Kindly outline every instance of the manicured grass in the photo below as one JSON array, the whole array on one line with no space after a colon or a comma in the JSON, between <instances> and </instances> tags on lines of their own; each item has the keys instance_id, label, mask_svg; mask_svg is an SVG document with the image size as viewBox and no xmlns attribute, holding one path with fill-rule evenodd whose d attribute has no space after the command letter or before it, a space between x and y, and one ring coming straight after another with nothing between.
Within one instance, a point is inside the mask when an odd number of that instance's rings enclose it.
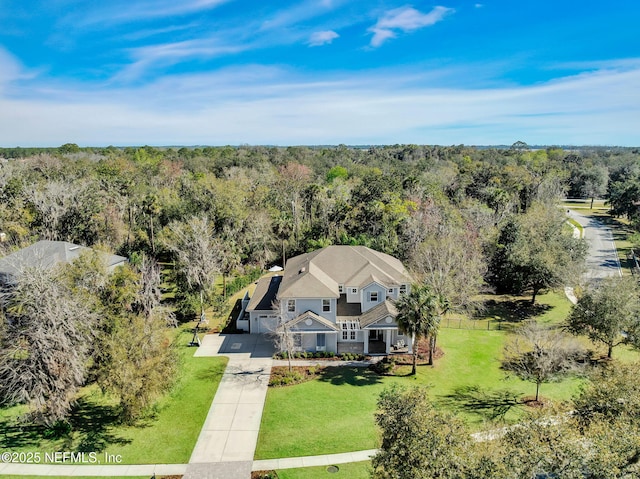
<instances>
[{"instance_id":1,"label":"manicured grass","mask_svg":"<svg viewBox=\"0 0 640 479\"><path fill-rule=\"evenodd\" d=\"M376 448L377 444L377 435L373 421L373 414L378 396L388 381L363 368L332 367L326 369L324 374L318 379L290 387L270 388L267 394L255 458L261 459L337 453Z\"/></svg>"},{"instance_id":2,"label":"manicured grass","mask_svg":"<svg viewBox=\"0 0 640 479\"><path fill-rule=\"evenodd\" d=\"M0 410L0 429L5 432L0 437L0 450L41 451L104 452L121 455L123 464L187 463L199 434L227 363L227 357L193 358L194 348L186 347L191 335L189 328L177 332L177 342L180 359L179 378L172 390L157 403L153 416L133 426L117 425L116 420L116 406L113 400L105 396L94 386L84 388L78 399L78 405L69 420L71 430L63 430L53 437L42 427L19 423L18 416L25 411L23 406Z\"/></svg>"},{"instance_id":3,"label":"manicured grass","mask_svg":"<svg viewBox=\"0 0 640 479\"><path fill-rule=\"evenodd\" d=\"M567 221L574 227L578 230L580 239L581 238L584 238L584 227L577 221L575 219L569 218Z\"/></svg>"},{"instance_id":4,"label":"manicured grass","mask_svg":"<svg viewBox=\"0 0 640 479\"><path fill-rule=\"evenodd\" d=\"M370 479L370 474L371 464L368 460L363 462L349 463L336 465L340 469L335 473L328 472L326 466L313 467L277 470L279 479Z\"/></svg>"},{"instance_id":5,"label":"manicured grass","mask_svg":"<svg viewBox=\"0 0 640 479\"><path fill-rule=\"evenodd\" d=\"M562 322L570 311L571 305L563 291L550 291L536 296L536 303L532 305L530 295L523 296L519 295L483 295L478 298L484 305L483 309L477 313L474 319L452 316L444 318L441 324L442 328L485 330L511 330L530 318L546 324L556 324Z\"/></svg>"},{"instance_id":6,"label":"manicured grass","mask_svg":"<svg viewBox=\"0 0 640 479\"><path fill-rule=\"evenodd\" d=\"M385 387L395 383L407 385L428 385L437 407L458 411L477 430L488 420L488 410L472 412L458 393L466 387L475 386L487 392L508 389L518 396L535 394L535 385L515 378L507 378L499 366L499 358L508 333L503 331L493 331L442 329L437 342L445 354L434 367L419 366L417 376L409 376L410 366L403 366L399 372L407 376L380 377L367 370L354 368L328 368L323 376L318 379L291 387L277 388L268 390L256 455L257 459L340 453L378 447L378 434L374 422L377 398ZM560 383L541 385L541 396L555 400L567 400L574 394L581 383L580 379L568 379ZM513 409L506 414L505 421L514 422L522 413L522 409Z\"/></svg>"}]
</instances>

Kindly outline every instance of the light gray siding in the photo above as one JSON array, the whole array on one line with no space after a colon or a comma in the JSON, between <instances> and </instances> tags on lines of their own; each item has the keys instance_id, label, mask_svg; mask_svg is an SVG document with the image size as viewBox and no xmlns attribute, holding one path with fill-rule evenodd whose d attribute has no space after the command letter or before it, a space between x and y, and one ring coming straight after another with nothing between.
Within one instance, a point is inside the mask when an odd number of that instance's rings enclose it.
<instances>
[{"instance_id":1,"label":"light gray siding","mask_svg":"<svg viewBox=\"0 0 640 479\"><path fill-rule=\"evenodd\" d=\"M386 297L387 289L385 286L377 284L378 283L373 283L363 288L362 293L362 301L361 308L363 313L372 308L385 301ZM377 294L377 301L371 301L371 293Z\"/></svg>"},{"instance_id":2,"label":"light gray siding","mask_svg":"<svg viewBox=\"0 0 640 479\"><path fill-rule=\"evenodd\" d=\"M330 302L330 312L323 312L323 300L315 298L310 299L300 298L296 298L295 312L288 312L287 307L288 299L282 299L282 308L288 319L292 319L308 311L311 311L320 316L334 323L336 322L336 314L337 300L334 298L327 298Z\"/></svg>"},{"instance_id":3,"label":"light gray siding","mask_svg":"<svg viewBox=\"0 0 640 479\"><path fill-rule=\"evenodd\" d=\"M346 286L346 297L347 303L360 303L361 299L361 293L359 288L351 286ZM354 290L357 292L353 293L353 291Z\"/></svg>"}]
</instances>

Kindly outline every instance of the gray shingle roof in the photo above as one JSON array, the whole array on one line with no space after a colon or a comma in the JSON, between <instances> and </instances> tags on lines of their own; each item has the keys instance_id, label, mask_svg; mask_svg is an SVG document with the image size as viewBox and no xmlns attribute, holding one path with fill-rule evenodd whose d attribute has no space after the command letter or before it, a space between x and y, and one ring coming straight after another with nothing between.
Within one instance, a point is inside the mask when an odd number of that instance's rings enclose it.
<instances>
[{"instance_id":1,"label":"gray shingle roof","mask_svg":"<svg viewBox=\"0 0 640 479\"><path fill-rule=\"evenodd\" d=\"M395 305L392 301L386 300L386 301L376 306L362 314L359 319L361 328L363 329L384 319L390 317L394 319L393 326L396 326L395 319L398 313Z\"/></svg>"},{"instance_id":2,"label":"gray shingle roof","mask_svg":"<svg viewBox=\"0 0 640 479\"><path fill-rule=\"evenodd\" d=\"M248 304L246 310L249 311L272 311L272 305L276 297L282 278L282 276L276 275L271 277L265 277L260 279Z\"/></svg>"},{"instance_id":3,"label":"gray shingle roof","mask_svg":"<svg viewBox=\"0 0 640 479\"><path fill-rule=\"evenodd\" d=\"M363 287L375 281L388 287L412 282L408 272L399 260L389 255L361 246L334 245L292 258L287 261L284 275L278 295L279 298L339 298L338 286L342 284L346 287Z\"/></svg>"},{"instance_id":4,"label":"gray shingle roof","mask_svg":"<svg viewBox=\"0 0 640 479\"><path fill-rule=\"evenodd\" d=\"M34 267L51 268L58 264L71 262L77 258L84 252L91 250L89 248L62 241L55 241L43 240L29 246L6 256L0 259L0 272L6 276L19 276L20 272L26 268ZM104 253L100 253L104 259L107 268L117 265L126 261L126 257Z\"/></svg>"}]
</instances>

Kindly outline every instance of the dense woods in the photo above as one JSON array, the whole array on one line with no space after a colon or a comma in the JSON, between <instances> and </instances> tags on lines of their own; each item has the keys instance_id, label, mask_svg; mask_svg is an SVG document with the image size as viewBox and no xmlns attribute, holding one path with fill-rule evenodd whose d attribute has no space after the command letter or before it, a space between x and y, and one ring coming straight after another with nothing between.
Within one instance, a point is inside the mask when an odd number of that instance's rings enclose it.
<instances>
[{"instance_id":1,"label":"dense woods","mask_svg":"<svg viewBox=\"0 0 640 479\"><path fill-rule=\"evenodd\" d=\"M533 220L520 215L547 215L545 208L562 195L590 198L609 194L613 213L635 219L640 190L634 195L636 182L640 184L639 150L627 149L529 149L521 143L506 149L404 145L365 148L333 147L296 147L114 148L79 148L71 143L55 149L3 149L0 153L5 159L0 170L0 228L7 236L5 250L40 239L66 240L88 246L98 246L125 256L141 251L161 260L175 258L176 233L196 217L208 222L220 253L217 268L228 273L252 264L262 267L298 253L330 244L364 244L412 262L423 272L426 258L418 253L424 243L468 244L468 250L489 260L498 237L526 232ZM486 272L476 266L476 275ZM520 288L533 287L525 281Z\"/></svg>"},{"instance_id":2,"label":"dense woods","mask_svg":"<svg viewBox=\"0 0 640 479\"><path fill-rule=\"evenodd\" d=\"M449 310L466 313L475 309L474 299L481 290L537 295L541 290L562 285L578 274L585 249L581 241L573 238L556 203L564 195L591 198L607 195L614 214L627 216L635 226L640 219L640 151L632 149L533 149L520 142L509 148L486 148L401 145L378 147L314 147L80 148L73 143L50 149L0 149L0 248L3 255L41 239L63 240L128 257L131 264L110 276L101 272L100 265L90 258L56 274L55 285L38 291L44 297L68 298L55 311L37 311L27 283L4 298L0 375L13 382L12 394L2 396L5 403L32 401L47 423L65 416L72 392L90 378L120 398L124 420L133 419L164 390L172 369L172 351L161 330L174 322L173 312L182 321L197 317L206 306L225 300L213 287L214 277L251 276L296 254L335 244L364 245L400 258L433 294L446 298ZM68 322L65 340L54 349L69 363L67 375L38 393L19 383L15 362L27 367L20 357L38 358L32 345L16 353L14 345L38 343L47 349L45 323L31 329L32 339L23 335L19 324L33 324L33 318L76 314L73 308L86 310L83 324ZM161 302L161 283L175 284L175 293ZM114 375L108 365L128 357L127 368ZM35 272L24 281L46 281ZM159 263L171 265L161 278Z\"/></svg>"}]
</instances>

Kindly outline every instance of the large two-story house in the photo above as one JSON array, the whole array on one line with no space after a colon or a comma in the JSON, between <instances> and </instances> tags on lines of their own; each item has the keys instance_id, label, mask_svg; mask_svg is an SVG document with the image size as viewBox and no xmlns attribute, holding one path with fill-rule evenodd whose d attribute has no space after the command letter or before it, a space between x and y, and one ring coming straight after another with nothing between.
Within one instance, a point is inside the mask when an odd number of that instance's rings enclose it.
<instances>
[{"instance_id":1,"label":"large two-story house","mask_svg":"<svg viewBox=\"0 0 640 479\"><path fill-rule=\"evenodd\" d=\"M395 320L397 312L393 301L410 289L411 279L406 269L398 259L363 246L331 246L288 259L283 275L264 278L259 281L252 297L245 296L243 311L237 322L237 327L251 333L272 333L279 329L277 325L284 323L286 331L292 335L296 349L307 351L330 351L338 353L351 352L370 354L375 353L389 353L398 348L411 348L411 338L402 335Z\"/></svg>"}]
</instances>

